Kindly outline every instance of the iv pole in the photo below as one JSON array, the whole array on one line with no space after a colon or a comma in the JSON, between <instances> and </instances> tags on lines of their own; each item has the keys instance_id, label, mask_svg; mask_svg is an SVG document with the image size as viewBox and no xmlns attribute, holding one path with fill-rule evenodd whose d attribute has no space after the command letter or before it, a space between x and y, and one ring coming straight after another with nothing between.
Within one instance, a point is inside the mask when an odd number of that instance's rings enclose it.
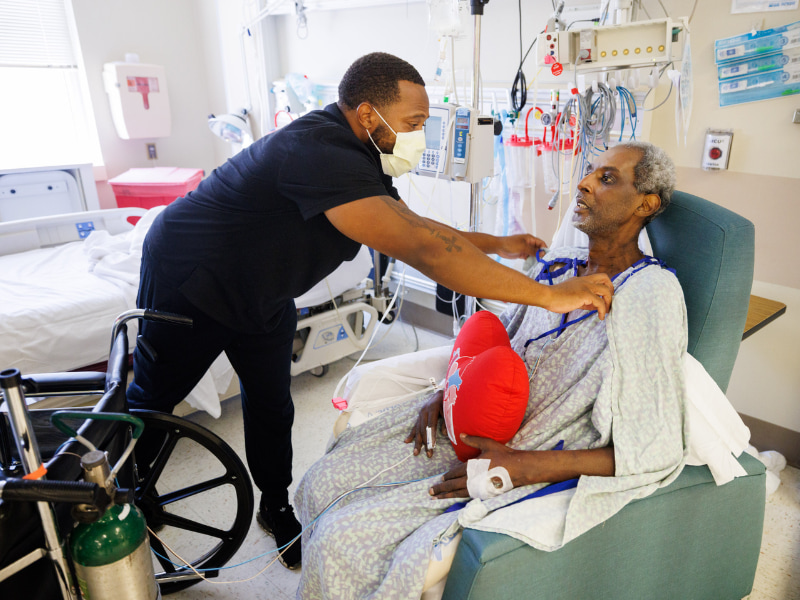
<instances>
[{"instance_id":1,"label":"iv pole","mask_svg":"<svg viewBox=\"0 0 800 600\"><path fill-rule=\"evenodd\" d=\"M470 7L474 22L473 71L471 97L471 105L474 110L478 110L480 99L480 52L481 30L481 20L484 10L484 6L490 0L470 0ZM481 224L481 201L482 183L471 183L470 194L470 231L478 232ZM473 297L465 297L465 319L476 312L477 299Z\"/></svg>"}]
</instances>

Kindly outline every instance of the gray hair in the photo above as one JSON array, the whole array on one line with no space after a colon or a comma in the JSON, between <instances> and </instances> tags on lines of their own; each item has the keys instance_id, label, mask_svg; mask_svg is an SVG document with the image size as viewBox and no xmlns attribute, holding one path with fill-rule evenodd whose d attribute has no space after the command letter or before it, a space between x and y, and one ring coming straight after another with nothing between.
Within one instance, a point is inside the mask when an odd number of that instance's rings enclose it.
<instances>
[{"instance_id":1,"label":"gray hair","mask_svg":"<svg viewBox=\"0 0 800 600\"><path fill-rule=\"evenodd\" d=\"M661 207L645 221L645 225L651 221L669 206L676 181L676 176L674 163L664 150L648 142L633 140L615 146L640 151L641 158L634 168L634 180L633 184L637 192L641 194L657 194L661 200Z\"/></svg>"}]
</instances>

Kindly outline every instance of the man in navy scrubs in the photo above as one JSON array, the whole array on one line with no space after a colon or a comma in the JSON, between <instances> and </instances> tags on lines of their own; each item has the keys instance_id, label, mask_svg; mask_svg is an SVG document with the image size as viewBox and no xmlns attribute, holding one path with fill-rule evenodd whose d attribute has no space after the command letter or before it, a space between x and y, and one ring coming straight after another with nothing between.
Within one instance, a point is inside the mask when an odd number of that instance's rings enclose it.
<instances>
[{"instance_id":1,"label":"man in navy scrubs","mask_svg":"<svg viewBox=\"0 0 800 600\"><path fill-rule=\"evenodd\" d=\"M143 250L138 306L190 316L195 321L192 329L144 321L134 357L134 381L127 392L131 407L170 412L190 392L220 353L225 352L240 379L247 460L255 484L262 492L257 520L283 547L301 532L288 498L292 460L291 430L294 412L290 391L290 369L296 321L294 300L344 262L354 257L362 243L409 264L445 286L466 295L539 306L562 313L581 308L597 309L602 318L610 307L613 288L606 275L575 278L554 287L541 285L485 256L491 252L509 258L530 256L545 243L530 235L503 237L460 231L413 213L400 198L391 180L413 168L425 147L423 127L430 107L423 79L412 65L387 53L372 53L353 62L340 82L338 102L306 115L249 146L211 173L195 190L166 207L148 231ZM299 540L285 551L280 560L290 569L301 565ZM140 455L156 451L157 441L143 439Z\"/></svg>"}]
</instances>

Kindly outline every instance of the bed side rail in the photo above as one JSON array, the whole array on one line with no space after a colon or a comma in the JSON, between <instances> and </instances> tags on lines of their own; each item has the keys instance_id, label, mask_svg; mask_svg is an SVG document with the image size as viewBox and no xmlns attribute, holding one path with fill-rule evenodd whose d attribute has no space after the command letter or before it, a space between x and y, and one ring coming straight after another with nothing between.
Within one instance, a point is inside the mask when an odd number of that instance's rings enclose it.
<instances>
[{"instance_id":1,"label":"bed side rail","mask_svg":"<svg viewBox=\"0 0 800 600\"><path fill-rule=\"evenodd\" d=\"M128 221L128 217L140 217L147 213L146 209L134 207L107 209L48 216L0 223L0 255L12 254L40 248L54 246L83 239L93 230L106 230L112 235L130 230L134 226Z\"/></svg>"}]
</instances>

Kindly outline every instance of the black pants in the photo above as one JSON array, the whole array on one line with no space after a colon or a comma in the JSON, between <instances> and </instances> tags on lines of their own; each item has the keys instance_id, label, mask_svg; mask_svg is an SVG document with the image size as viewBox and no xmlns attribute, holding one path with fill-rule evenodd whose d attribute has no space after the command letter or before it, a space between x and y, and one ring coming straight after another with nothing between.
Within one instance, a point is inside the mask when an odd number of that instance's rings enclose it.
<instances>
[{"instance_id":1,"label":"black pants","mask_svg":"<svg viewBox=\"0 0 800 600\"><path fill-rule=\"evenodd\" d=\"M292 344L296 327L296 311L293 299L286 303L281 317L268 333L245 334L231 330L196 308L175 290L160 288L143 264L141 285L137 303L140 308L149 308L182 314L194 318L193 328L149 321L142 321L140 332L157 356L154 362L138 343L134 353L134 380L127 392L129 405L134 408L171 412L177 404L187 396L221 352L225 352L240 379L247 462L254 481L267 504L278 505L288 502L288 488L292 480L292 455L291 430L294 418L294 408L290 392ZM148 443L144 435L141 442Z\"/></svg>"}]
</instances>

